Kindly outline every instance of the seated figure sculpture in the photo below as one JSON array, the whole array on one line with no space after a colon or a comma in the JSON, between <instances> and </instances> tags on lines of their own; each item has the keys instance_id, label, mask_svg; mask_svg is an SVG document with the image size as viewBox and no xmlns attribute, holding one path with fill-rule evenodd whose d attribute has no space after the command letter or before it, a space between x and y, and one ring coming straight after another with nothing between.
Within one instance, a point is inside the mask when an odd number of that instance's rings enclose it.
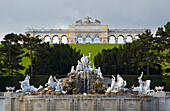
<instances>
[{"instance_id":1,"label":"seated figure sculpture","mask_svg":"<svg viewBox=\"0 0 170 111\"><path fill-rule=\"evenodd\" d=\"M40 85L39 88L35 88L32 84L30 87L30 81L29 83L30 78L31 77L27 75L24 81L19 81L20 84L21 82L21 89L20 89L16 91L17 93L20 92L27 92L25 93L33 91L38 91L38 90L43 88L44 87Z\"/></svg>"},{"instance_id":2,"label":"seated figure sculpture","mask_svg":"<svg viewBox=\"0 0 170 111\"><path fill-rule=\"evenodd\" d=\"M123 88L127 85L126 81L124 81L122 77L118 74L117 77L117 82L115 82L115 78L112 74L112 78L111 87L110 87L105 91L108 93L112 92L116 93L117 92L121 89L125 90L124 91L127 89Z\"/></svg>"},{"instance_id":3,"label":"seated figure sculpture","mask_svg":"<svg viewBox=\"0 0 170 111\"><path fill-rule=\"evenodd\" d=\"M127 85L126 81L124 81L122 77L118 74L117 76L117 80L116 85L118 89L123 88Z\"/></svg>"}]
</instances>

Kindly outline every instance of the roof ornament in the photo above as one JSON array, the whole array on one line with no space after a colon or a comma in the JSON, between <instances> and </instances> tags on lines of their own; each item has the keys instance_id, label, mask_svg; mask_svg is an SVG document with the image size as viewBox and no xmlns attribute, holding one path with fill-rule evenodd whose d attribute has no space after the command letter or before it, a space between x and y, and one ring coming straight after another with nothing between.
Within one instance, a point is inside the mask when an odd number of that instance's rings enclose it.
<instances>
[{"instance_id":1,"label":"roof ornament","mask_svg":"<svg viewBox=\"0 0 170 111\"><path fill-rule=\"evenodd\" d=\"M87 23L91 23L90 19L92 19L92 18L88 16L84 19L88 19L84 22Z\"/></svg>"},{"instance_id":2,"label":"roof ornament","mask_svg":"<svg viewBox=\"0 0 170 111\"><path fill-rule=\"evenodd\" d=\"M95 19L95 23L99 23L100 25L101 22L99 20Z\"/></svg>"},{"instance_id":3,"label":"roof ornament","mask_svg":"<svg viewBox=\"0 0 170 111\"><path fill-rule=\"evenodd\" d=\"M82 22L81 18L80 20L77 20L76 23L82 23Z\"/></svg>"}]
</instances>

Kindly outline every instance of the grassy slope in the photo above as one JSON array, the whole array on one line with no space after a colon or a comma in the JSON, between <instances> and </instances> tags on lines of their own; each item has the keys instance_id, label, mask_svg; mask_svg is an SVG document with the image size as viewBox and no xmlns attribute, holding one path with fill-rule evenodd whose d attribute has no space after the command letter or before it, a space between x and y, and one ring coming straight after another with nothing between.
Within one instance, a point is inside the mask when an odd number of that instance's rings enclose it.
<instances>
[{"instance_id":1,"label":"grassy slope","mask_svg":"<svg viewBox=\"0 0 170 111\"><path fill-rule=\"evenodd\" d=\"M81 54L85 54L86 56L90 55L88 54L91 53L90 62L91 60L91 66L95 65L94 64L94 57L100 52L104 49L111 49L115 47L119 47L121 45L117 44L71 44L69 45L73 47L71 48L76 48L77 52L79 50L81 50Z\"/></svg>"}]
</instances>

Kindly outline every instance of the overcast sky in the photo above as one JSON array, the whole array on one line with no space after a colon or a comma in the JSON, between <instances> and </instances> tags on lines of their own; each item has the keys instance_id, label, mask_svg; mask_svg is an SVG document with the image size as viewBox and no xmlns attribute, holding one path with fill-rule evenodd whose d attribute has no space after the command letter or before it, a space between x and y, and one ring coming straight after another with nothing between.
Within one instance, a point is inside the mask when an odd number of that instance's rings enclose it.
<instances>
[{"instance_id":1,"label":"overcast sky","mask_svg":"<svg viewBox=\"0 0 170 111\"><path fill-rule=\"evenodd\" d=\"M154 33L158 27L165 25L170 19L170 0L0 0L0 39L1 41L5 34L13 32L16 33L24 33L27 27L40 28L44 27L45 28L65 28L69 25L73 24L76 20L83 19L87 16L94 18L92 20L97 19L101 21L101 23L109 26L109 28L151 28L152 32Z\"/></svg>"}]
</instances>

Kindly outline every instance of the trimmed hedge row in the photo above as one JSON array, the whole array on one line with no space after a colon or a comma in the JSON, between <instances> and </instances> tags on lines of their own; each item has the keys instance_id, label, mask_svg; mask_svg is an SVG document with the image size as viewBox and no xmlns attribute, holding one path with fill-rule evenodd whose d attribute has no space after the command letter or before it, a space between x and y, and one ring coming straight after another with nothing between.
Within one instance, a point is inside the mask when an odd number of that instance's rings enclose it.
<instances>
[{"instance_id":1,"label":"trimmed hedge row","mask_svg":"<svg viewBox=\"0 0 170 111\"><path fill-rule=\"evenodd\" d=\"M148 79L151 80L151 89L154 89L155 86L165 86L164 90L169 91L170 91L170 76L163 76L153 75L151 76L143 76L143 79L144 81ZM20 85L19 81L23 81L25 77L0 77L0 92L2 92L6 91L5 87L8 86L15 86L15 89L20 89ZM40 76L35 76L31 77L30 81L30 85L34 85L35 87L39 87L39 85L46 85L44 84L48 81L49 75L38 75ZM129 89L132 85L139 86L138 79L139 75L120 75L124 78L123 79L127 81L127 86ZM62 78L66 77L66 75L57 75L56 78ZM113 76L111 75L106 75L104 76L110 78Z\"/></svg>"}]
</instances>

